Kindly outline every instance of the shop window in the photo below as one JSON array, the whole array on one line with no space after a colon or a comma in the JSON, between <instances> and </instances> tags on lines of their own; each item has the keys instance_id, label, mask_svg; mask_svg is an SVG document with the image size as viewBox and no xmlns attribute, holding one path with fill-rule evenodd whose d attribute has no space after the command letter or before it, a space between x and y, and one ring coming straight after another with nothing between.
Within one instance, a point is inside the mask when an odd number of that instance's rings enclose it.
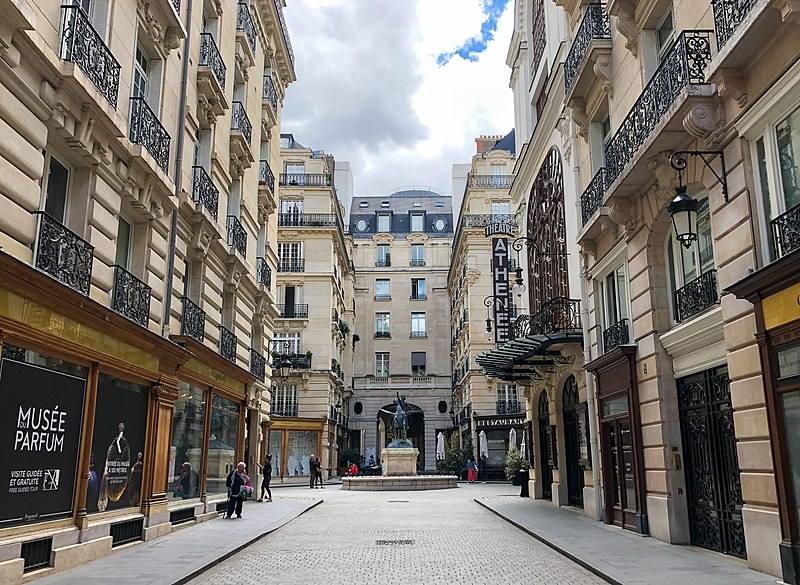
<instances>
[{"instance_id":1,"label":"shop window","mask_svg":"<svg viewBox=\"0 0 800 585\"><path fill-rule=\"evenodd\" d=\"M283 465L283 461L282 456L283 452L282 448L283 444L283 431L276 431L274 430L269 432L269 452L272 454L273 478L280 477L282 473Z\"/></svg>"},{"instance_id":2,"label":"shop window","mask_svg":"<svg viewBox=\"0 0 800 585\"><path fill-rule=\"evenodd\" d=\"M200 482L203 472L202 465L205 442L204 430L206 406L206 392L201 389L180 381L178 385L179 395L174 407L169 459L169 484L167 496L170 501L200 498Z\"/></svg>"},{"instance_id":3,"label":"shop window","mask_svg":"<svg viewBox=\"0 0 800 585\"><path fill-rule=\"evenodd\" d=\"M236 402L214 394L211 404L211 423L208 448L207 493L212 494L224 494L227 490L225 483L228 473L235 468L240 416L240 404Z\"/></svg>"},{"instance_id":4,"label":"shop window","mask_svg":"<svg viewBox=\"0 0 800 585\"><path fill-rule=\"evenodd\" d=\"M309 457L317 452L317 441L318 433L315 431L287 431L287 470L290 476L298 476L309 475Z\"/></svg>"},{"instance_id":5,"label":"shop window","mask_svg":"<svg viewBox=\"0 0 800 585\"><path fill-rule=\"evenodd\" d=\"M384 378L389 377L390 373L390 352L375 352L375 376L379 378Z\"/></svg>"},{"instance_id":6,"label":"shop window","mask_svg":"<svg viewBox=\"0 0 800 585\"><path fill-rule=\"evenodd\" d=\"M426 280L423 278L411 278L411 300L427 300L426 284Z\"/></svg>"},{"instance_id":7,"label":"shop window","mask_svg":"<svg viewBox=\"0 0 800 585\"><path fill-rule=\"evenodd\" d=\"M412 376L419 377L426 376L426 352L411 352L411 362Z\"/></svg>"},{"instance_id":8,"label":"shop window","mask_svg":"<svg viewBox=\"0 0 800 585\"><path fill-rule=\"evenodd\" d=\"M141 501L143 464L147 419L149 388L101 372L99 377L92 446L86 506L88 512L102 512L139 506Z\"/></svg>"}]
</instances>

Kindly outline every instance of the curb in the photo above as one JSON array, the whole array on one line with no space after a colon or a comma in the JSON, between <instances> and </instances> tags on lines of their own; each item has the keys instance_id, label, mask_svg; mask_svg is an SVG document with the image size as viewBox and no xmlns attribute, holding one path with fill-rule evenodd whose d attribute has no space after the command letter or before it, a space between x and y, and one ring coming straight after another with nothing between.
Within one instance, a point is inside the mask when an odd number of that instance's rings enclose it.
<instances>
[{"instance_id":1,"label":"curb","mask_svg":"<svg viewBox=\"0 0 800 585\"><path fill-rule=\"evenodd\" d=\"M284 523L253 538L229 551L217 558L201 567L173 582L173 585L182 585L188 582L246 548L250 546L268 535L278 530L324 502L324 500L320 499L304 510Z\"/></svg>"},{"instance_id":2,"label":"curb","mask_svg":"<svg viewBox=\"0 0 800 585\"><path fill-rule=\"evenodd\" d=\"M474 498L473 501L490 512L494 514L565 557L569 559L603 580L612 585L623 585L622 583L593 565L538 534L494 509L477 498Z\"/></svg>"}]
</instances>

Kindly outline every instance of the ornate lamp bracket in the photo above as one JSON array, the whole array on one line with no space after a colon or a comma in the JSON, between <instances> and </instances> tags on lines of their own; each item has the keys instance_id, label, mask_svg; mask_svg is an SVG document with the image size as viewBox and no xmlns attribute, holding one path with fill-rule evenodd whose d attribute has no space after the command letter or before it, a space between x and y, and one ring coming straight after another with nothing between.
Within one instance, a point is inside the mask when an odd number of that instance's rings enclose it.
<instances>
[{"instance_id":1,"label":"ornate lamp bracket","mask_svg":"<svg viewBox=\"0 0 800 585\"><path fill-rule=\"evenodd\" d=\"M670 158L670 165L678 172L679 184L683 185L683 172L687 166L687 157L692 156L700 158L704 164L722 186L722 193L725 203L729 203L729 195L727 181L727 175L724 154L722 151L713 151L692 150L688 151L679 151L672 154ZM710 162L710 156L719 156L721 164L721 174L714 169Z\"/></svg>"}]
</instances>

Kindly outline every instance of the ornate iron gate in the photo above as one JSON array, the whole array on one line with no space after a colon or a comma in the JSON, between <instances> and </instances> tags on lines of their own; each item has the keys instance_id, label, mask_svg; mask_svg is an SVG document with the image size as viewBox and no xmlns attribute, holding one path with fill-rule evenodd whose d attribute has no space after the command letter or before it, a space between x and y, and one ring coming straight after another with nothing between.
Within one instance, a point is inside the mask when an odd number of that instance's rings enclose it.
<instances>
[{"instance_id":1,"label":"ornate iron gate","mask_svg":"<svg viewBox=\"0 0 800 585\"><path fill-rule=\"evenodd\" d=\"M576 408L579 402L579 396L577 384L574 376L570 376L565 383L563 391L563 403L564 445L566 461L566 474L568 502L570 506L583 507L583 471L580 465L579 440L578 412Z\"/></svg>"},{"instance_id":2,"label":"ornate iron gate","mask_svg":"<svg viewBox=\"0 0 800 585\"><path fill-rule=\"evenodd\" d=\"M678 394L686 479L691 538L693 544L746 559L746 547L742 516L743 503L733 423L733 414L730 397L730 381L725 367L709 370L678 380Z\"/></svg>"},{"instance_id":3,"label":"ornate iron gate","mask_svg":"<svg viewBox=\"0 0 800 585\"><path fill-rule=\"evenodd\" d=\"M551 438L548 433L550 429L549 404L548 394L546 390L542 390L538 403L539 447L539 466L537 472L537 481L542 481L542 497L548 499L552 498L552 469L550 465L550 454Z\"/></svg>"}]
</instances>

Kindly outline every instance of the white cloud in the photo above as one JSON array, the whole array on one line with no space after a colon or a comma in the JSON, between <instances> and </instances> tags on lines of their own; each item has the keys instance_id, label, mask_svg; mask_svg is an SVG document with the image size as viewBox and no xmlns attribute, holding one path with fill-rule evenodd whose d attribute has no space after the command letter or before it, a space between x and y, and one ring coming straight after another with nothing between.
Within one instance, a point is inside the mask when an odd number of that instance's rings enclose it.
<instances>
[{"instance_id":1,"label":"white cloud","mask_svg":"<svg viewBox=\"0 0 800 585\"><path fill-rule=\"evenodd\" d=\"M337 159L351 161L357 195L385 194L397 186L409 184L429 185L449 194L451 164L468 162L474 151L474 137L480 134L508 132L513 124L513 107L505 58L512 27L513 2L509 2L499 22L495 37L473 63L455 55L445 66L436 65L436 55L451 50L478 33L485 17L481 0L289 0L286 15L297 59L296 68L298 81L288 89L282 125L283 132L292 132L301 143L331 152Z\"/></svg>"}]
</instances>

